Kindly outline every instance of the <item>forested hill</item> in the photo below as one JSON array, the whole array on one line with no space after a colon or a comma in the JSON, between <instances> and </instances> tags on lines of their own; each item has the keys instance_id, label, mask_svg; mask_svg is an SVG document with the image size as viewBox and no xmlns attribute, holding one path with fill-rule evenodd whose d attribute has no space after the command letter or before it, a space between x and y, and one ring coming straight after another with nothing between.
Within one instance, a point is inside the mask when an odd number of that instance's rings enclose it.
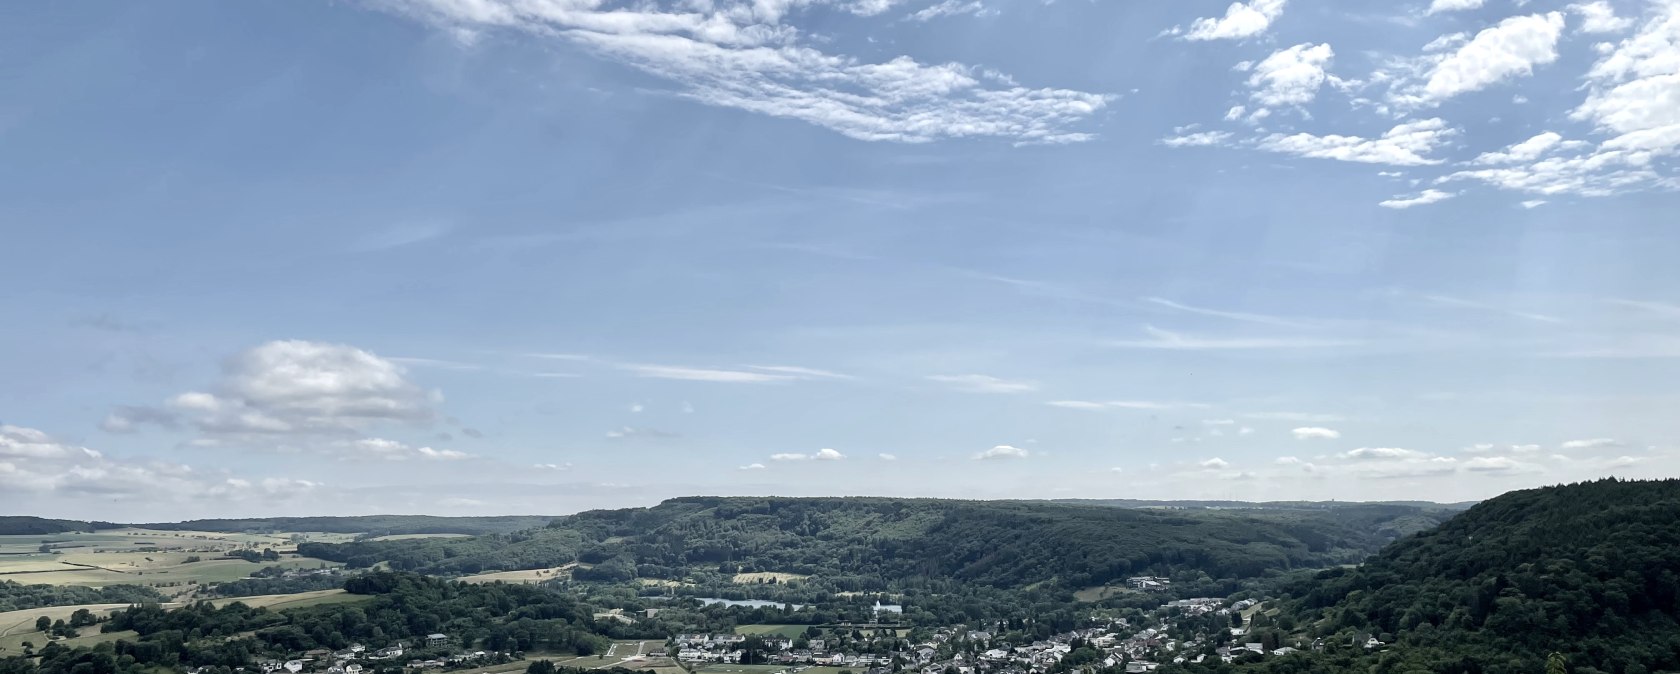
<instances>
[{"instance_id":1,"label":"forested hill","mask_svg":"<svg viewBox=\"0 0 1680 674\"><path fill-rule=\"evenodd\" d=\"M144 529L228 532L243 532L247 531L400 534L460 534L473 535L514 532L544 526L555 518L546 516L447 517L418 515L373 515L334 517L285 517L238 519L209 519L167 523L152 523L125 525Z\"/></svg>"},{"instance_id":2,"label":"forested hill","mask_svg":"<svg viewBox=\"0 0 1680 674\"><path fill-rule=\"evenodd\" d=\"M1291 589L1294 596L1282 602L1278 623L1304 629L1279 641L1324 637L1331 648L1309 670L1390 672L1429 671L1439 674L1527 674L1544 671L1548 653L1561 652L1574 674L1641 674L1680 668L1680 480L1626 481L1610 480L1512 492L1482 503L1433 530L1395 543L1357 569L1328 571ZM1368 634L1393 644L1382 654L1338 647ZM1269 658L1263 668L1284 667L1280 659ZM1298 662L1287 671L1304 671Z\"/></svg>"},{"instance_id":3,"label":"forested hill","mask_svg":"<svg viewBox=\"0 0 1680 674\"><path fill-rule=\"evenodd\" d=\"M360 567L388 561L393 568L448 574L558 566L576 561L592 566L573 573L584 580L627 580L635 577L680 579L698 570L726 573L768 571L815 575L859 590L923 581L959 581L1014 588L1051 580L1067 588L1097 585L1133 574L1199 571L1213 578L1254 577L1275 570L1325 566L1361 560L1398 534L1386 528L1399 519L1447 517L1414 507L1353 505L1325 510L1228 511L1147 510L1042 502L1002 502L868 498L746 498L694 497L667 500L654 508L592 511L558 519L547 527L509 536L306 545L299 552Z\"/></svg>"},{"instance_id":4,"label":"forested hill","mask_svg":"<svg viewBox=\"0 0 1680 674\"><path fill-rule=\"evenodd\" d=\"M29 535L62 533L75 531L88 532L116 526L109 523L54 519L29 516L0 516L0 535Z\"/></svg>"}]
</instances>

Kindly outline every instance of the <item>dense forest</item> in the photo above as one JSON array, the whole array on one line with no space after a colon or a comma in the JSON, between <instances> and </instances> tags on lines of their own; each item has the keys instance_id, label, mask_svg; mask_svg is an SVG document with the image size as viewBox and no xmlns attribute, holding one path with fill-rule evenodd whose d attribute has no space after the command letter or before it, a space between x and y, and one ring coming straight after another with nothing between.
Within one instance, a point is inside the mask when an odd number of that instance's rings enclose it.
<instances>
[{"instance_id":1,"label":"dense forest","mask_svg":"<svg viewBox=\"0 0 1680 674\"><path fill-rule=\"evenodd\" d=\"M89 532L119 526L104 522L89 522L72 520L52 519L29 516L0 516L0 535L29 535L52 534L70 532Z\"/></svg>"},{"instance_id":2,"label":"dense forest","mask_svg":"<svg viewBox=\"0 0 1680 674\"><path fill-rule=\"evenodd\" d=\"M436 539L301 545L299 553L361 567L387 561L392 568L444 574L551 567L580 561L573 578L606 582L645 578L680 579L698 569L724 573L770 571L822 576L848 590L881 590L907 583L948 580L1002 587L1019 587L1050 581L1065 587L1098 585L1130 575L1194 570L1215 578L1257 577L1274 571L1358 561L1404 533L1434 525L1452 513L1409 506L1351 505L1336 508L1243 510L1162 510L1035 502L986 502L919 499L847 498L743 498L693 497L667 500L654 508L592 511L557 519L543 529L466 539Z\"/></svg>"},{"instance_id":3,"label":"dense forest","mask_svg":"<svg viewBox=\"0 0 1680 674\"><path fill-rule=\"evenodd\" d=\"M58 586L41 584L25 585L10 581L0 581L0 612L55 606L66 606L103 603L138 603L163 601L164 597L156 590L148 586L132 585L115 585L99 588L72 586Z\"/></svg>"},{"instance_id":4,"label":"dense forest","mask_svg":"<svg viewBox=\"0 0 1680 674\"><path fill-rule=\"evenodd\" d=\"M1610 480L1512 492L1478 505L1433 530L1395 543L1358 568L1330 570L1287 587L1275 624L1283 626L1282 642L1323 640L1324 654L1269 659L1246 668L1282 672L1368 671L1374 674L1432 672L1439 674L1528 674L1547 671L1547 657L1554 653L1575 674L1643 674L1680 668L1680 480L1630 481ZM1358 645L1372 636L1388 645L1370 650ZM1187 667L1194 672L1223 668Z\"/></svg>"},{"instance_id":5,"label":"dense forest","mask_svg":"<svg viewBox=\"0 0 1680 674\"><path fill-rule=\"evenodd\" d=\"M356 642L373 649L404 641L414 646L424 634L446 633L454 647L476 647L489 651L514 652L541 649L589 654L606 647L607 639L596 632L589 613L566 595L530 586L493 584L473 585L408 574L377 572L346 579L345 590L370 597L366 601L315 606L275 612L235 602L219 608L205 601L170 611L151 603L117 611L101 626L105 632L135 631L139 637L72 649L52 642L38 650L38 660L25 657L0 658L0 674L137 674L158 668L207 667L223 673L249 667L260 659L281 658L315 648L342 649ZM411 649L414 656L425 656L428 651Z\"/></svg>"},{"instance_id":6,"label":"dense forest","mask_svg":"<svg viewBox=\"0 0 1680 674\"><path fill-rule=\"evenodd\" d=\"M363 533L375 535L422 534L454 534L475 535L513 532L544 526L555 518L544 516L447 517L416 515L372 515L336 517L285 517L242 519L207 519L168 523L147 523L121 525L147 529L225 532L294 532Z\"/></svg>"}]
</instances>

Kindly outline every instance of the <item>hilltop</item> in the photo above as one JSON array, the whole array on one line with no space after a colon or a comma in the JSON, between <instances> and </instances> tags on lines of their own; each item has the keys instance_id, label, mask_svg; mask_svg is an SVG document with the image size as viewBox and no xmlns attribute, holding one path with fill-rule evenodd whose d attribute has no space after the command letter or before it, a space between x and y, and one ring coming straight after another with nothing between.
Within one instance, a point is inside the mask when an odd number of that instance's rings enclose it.
<instances>
[{"instance_id":1,"label":"hilltop","mask_svg":"<svg viewBox=\"0 0 1680 674\"><path fill-rule=\"evenodd\" d=\"M1398 541L1357 568L1331 570L1290 586L1267 630L1280 642L1321 640L1333 669L1348 670L1381 664L1380 671L1486 672L1490 674L1544 671L1548 653L1561 653L1573 672L1637 674L1680 668L1680 507L1680 480L1630 481L1608 480L1511 492L1479 504L1434 529ZM1361 644L1372 637L1389 645L1368 652Z\"/></svg>"},{"instance_id":2,"label":"hilltop","mask_svg":"<svg viewBox=\"0 0 1680 674\"><path fill-rule=\"evenodd\" d=\"M1070 588L1097 585L1135 574L1193 572L1212 578L1249 578L1281 570L1322 567L1358 561L1400 535L1394 523L1440 522L1451 514L1409 506L1350 504L1337 508L1256 510L1161 510L1050 502L864 498L762 498L692 497L667 500L652 508L590 511L556 519L546 527L517 534L446 540L440 539L302 545L300 553L359 567L386 561L392 568L444 574L556 567L577 561L591 566L573 573L582 580L680 579L699 570L720 573L770 572L825 577L863 590L927 581L957 581L999 587L1020 587L1049 582Z\"/></svg>"}]
</instances>

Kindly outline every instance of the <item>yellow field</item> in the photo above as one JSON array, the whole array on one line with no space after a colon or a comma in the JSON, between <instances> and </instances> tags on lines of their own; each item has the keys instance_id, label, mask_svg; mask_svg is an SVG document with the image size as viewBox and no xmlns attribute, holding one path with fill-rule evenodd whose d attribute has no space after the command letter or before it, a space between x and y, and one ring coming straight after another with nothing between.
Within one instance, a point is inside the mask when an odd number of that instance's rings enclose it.
<instances>
[{"instance_id":1,"label":"yellow field","mask_svg":"<svg viewBox=\"0 0 1680 674\"><path fill-rule=\"evenodd\" d=\"M237 602L242 603L254 608L267 608L278 611L286 609L327 604L356 602L370 600L372 596L350 594L341 589L331 589L289 594L284 594L218 598L211 601L218 607Z\"/></svg>"},{"instance_id":2,"label":"yellow field","mask_svg":"<svg viewBox=\"0 0 1680 674\"><path fill-rule=\"evenodd\" d=\"M577 566L576 562L558 567L539 569L497 572L467 576L457 579L462 582L473 583L486 583L499 581L503 582L532 584L554 579L569 577L569 571Z\"/></svg>"},{"instance_id":3,"label":"yellow field","mask_svg":"<svg viewBox=\"0 0 1680 674\"><path fill-rule=\"evenodd\" d=\"M466 534L444 533L438 533L434 534L399 534L380 536L369 539L375 541L389 541L430 538L449 538L466 537L470 536Z\"/></svg>"},{"instance_id":4,"label":"yellow field","mask_svg":"<svg viewBox=\"0 0 1680 674\"><path fill-rule=\"evenodd\" d=\"M740 584L765 582L774 579L779 583L784 582L808 579L809 575L775 572L753 572L749 573L738 573L733 576L733 582Z\"/></svg>"},{"instance_id":5,"label":"yellow field","mask_svg":"<svg viewBox=\"0 0 1680 674\"><path fill-rule=\"evenodd\" d=\"M646 587L678 587L692 584L667 579L639 578L634 581L640 585Z\"/></svg>"}]
</instances>

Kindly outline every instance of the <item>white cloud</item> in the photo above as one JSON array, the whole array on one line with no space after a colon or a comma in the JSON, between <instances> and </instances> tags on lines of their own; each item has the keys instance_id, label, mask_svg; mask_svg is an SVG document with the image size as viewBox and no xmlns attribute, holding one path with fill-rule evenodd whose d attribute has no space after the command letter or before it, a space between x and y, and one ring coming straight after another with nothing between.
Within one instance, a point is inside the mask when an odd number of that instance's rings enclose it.
<instances>
[{"instance_id":1,"label":"white cloud","mask_svg":"<svg viewBox=\"0 0 1680 674\"><path fill-rule=\"evenodd\" d=\"M761 463L753 463L741 466L737 469L739 470L746 471L763 470L765 469L765 465Z\"/></svg>"},{"instance_id":2,"label":"white cloud","mask_svg":"<svg viewBox=\"0 0 1680 674\"><path fill-rule=\"evenodd\" d=\"M1291 135L1275 134L1259 139L1255 145L1258 149L1311 158L1335 159L1340 161L1407 166L1440 164L1443 160L1426 157L1459 132L1437 118L1400 123L1376 139L1354 136L1332 135L1321 136L1303 132Z\"/></svg>"},{"instance_id":3,"label":"white cloud","mask_svg":"<svg viewBox=\"0 0 1680 674\"><path fill-rule=\"evenodd\" d=\"M1320 427L1300 427L1292 430L1292 435L1299 440L1326 439L1338 439L1342 436L1339 431L1332 429Z\"/></svg>"},{"instance_id":4,"label":"white cloud","mask_svg":"<svg viewBox=\"0 0 1680 674\"><path fill-rule=\"evenodd\" d=\"M1426 457L1424 453L1413 450L1398 448L1358 448L1339 455L1341 458L1353 460L1396 459L1414 459Z\"/></svg>"},{"instance_id":5,"label":"white cloud","mask_svg":"<svg viewBox=\"0 0 1680 674\"><path fill-rule=\"evenodd\" d=\"M444 461L451 461L475 458L473 455L453 450L441 450L430 447L414 447L399 441L380 438L365 438L344 445L346 452L340 455L344 458L369 458L396 461L414 459Z\"/></svg>"},{"instance_id":6,"label":"white cloud","mask_svg":"<svg viewBox=\"0 0 1680 674\"><path fill-rule=\"evenodd\" d=\"M1602 132L1620 134L1601 145L1598 154L1615 154L1622 163L1637 167L1643 165L1651 154L1668 155L1680 151L1680 2L1663 2L1654 4L1654 14L1635 34L1612 45L1590 69L1587 76L1589 96L1571 115L1573 119L1592 121Z\"/></svg>"},{"instance_id":7,"label":"white cloud","mask_svg":"<svg viewBox=\"0 0 1680 674\"><path fill-rule=\"evenodd\" d=\"M1274 460L1274 463L1278 465L1299 465L1304 463L1300 458L1292 456L1283 456Z\"/></svg>"},{"instance_id":8,"label":"white cloud","mask_svg":"<svg viewBox=\"0 0 1680 674\"><path fill-rule=\"evenodd\" d=\"M1198 464L1201 468L1209 470L1218 470L1228 468L1230 464L1221 458L1216 457L1200 461Z\"/></svg>"},{"instance_id":9,"label":"white cloud","mask_svg":"<svg viewBox=\"0 0 1680 674\"><path fill-rule=\"evenodd\" d=\"M1461 94L1480 90L1504 80L1531 75L1535 66L1551 63L1557 59L1556 45L1565 24L1563 13L1554 11L1549 13L1510 17L1480 32L1452 53L1427 58L1437 59L1428 70L1426 79L1421 85L1404 87L1393 94L1393 101L1404 106L1433 105Z\"/></svg>"},{"instance_id":10,"label":"white cloud","mask_svg":"<svg viewBox=\"0 0 1680 674\"><path fill-rule=\"evenodd\" d=\"M1454 198L1458 194L1430 188L1409 197L1397 197L1379 202L1379 206L1386 208L1399 210L1408 209L1414 206L1432 204Z\"/></svg>"},{"instance_id":11,"label":"white cloud","mask_svg":"<svg viewBox=\"0 0 1680 674\"><path fill-rule=\"evenodd\" d=\"M1007 380L980 374L967 374L965 375L932 375L925 377L929 380L947 384L960 391L978 393L1015 393L1030 392L1039 388L1035 382Z\"/></svg>"},{"instance_id":12,"label":"white cloud","mask_svg":"<svg viewBox=\"0 0 1680 674\"><path fill-rule=\"evenodd\" d=\"M1596 449L1621 446L1622 443L1615 439L1609 438L1592 438L1590 439L1581 439L1566 441L1560 445L1560 449L1567 450Z\"/></svg>"},{"instance_id":13,"label":"white cloud","mask_svg":"<svg viewBox=\"0 0 1680 674\"><path fill-rule=\"evenodd\" d=\"M1242 426L1238 431L1238 436L1245 436L1250 435L1256 432L1254 428L1245 426Z\"/></svg>"},{"instance_id":14,"label":"white cloud","mask_svg":"<svg viewBox=\"0 0 1680 674\"><path fill-rule=\"evenodd\" d=\"M65 443L37 429L12 425L0 425L0 495L14 495L24 499L16 504L35 503L48 496L121 503L150 507L172 503L198 503L201 509L217 509L210 501L258 501L271 508L273 501L301 496L321 486L319 482L281 477L245 478L218 472L198 471L188 465L136 457L115 460L93 449Z\"/></svg>"},{"instance_id":15,"label":"white cloud","mask_svg":"<svg viewBox=\"0 0 1680 674\"><path fill-rule=\"evenodd\" d=\"M1179 35L1186 40L1199 41L1223 39L1242 39L1256 36L1265 32L1282 13L1287 0L1250 0L1246 2L1234 2L1228 7L1224 16L1218 18L1206 17L1197 19L1186 29L1178 27L1168 30L1166 34Z\"/></svg>"},{"instance_id":16,"label":"white cloud","mask_svg":"<svg viewBox=\"0 0 1680 674\"><path fill-rule=\"evenodd\" d=\"M1164 146L1177 148L1182 147L1205 147L1225 144L1233 138L1233 133L1222 131L1205 131L1164 138L1159 141Z\"/></svg>"},{"instance_id":17,"label":"white cloud","mask_svg":"<svg viewBox=\"0 0 1680 674\"><path fill-rule=\"evenodd\" d=\"M634 403L629 406L629 411L632 413L638 413L643 412L645 408L642 404L638 403Z\"/></svg>"},{"instance_id":18,"label":"white cloud","mask_svg":"<svg viewBox=\"0 0 1680 674\"><path fill-rule=\"evenodd\" d=\"M773 383L794 381L803 378L790 374L718 369L646 364L628 364L621 367L640 377L679 380L725 383Z\"/></svg>"},{"instance_id":19,"label":"white cloud","mask_svg":"<svg viewBox=\"0 0 1680 674\"><path fill-rule=\"evenodd\" d=\"M1485 153L1474 159L1471 163L1488 165L1532 162L1556 147L1563 142L1562 135L1548 131L1512 145L1503 151Z\"/></svg>"},{"instance_id":20,"label":"white cloud","mask_svg":"<svg viewBox=\"0 0 1680 674\"><path fill-rule=\"evenodd\" d=\"M1614 9L1609 2L1602 0L1591 2L1569 5L1567 9L1582 16L1581 32L1594 34L1622 32L1633 25L1633 20L1616 16Z\"/></svg>"},{"instance_id":21,"label":"white cloud","mask_svg":"<svg viewBox=\"0 0 1680 674\"><path fill-rule=\"evenodd\" d=\"M1526 200L1519 203L1525 209L1532 209L1548 203L1548 200L1538 199L1533 200Z\"/></svg>"},{"instance_id":22,"label":"white cloud","mask_svg":"<svg viewBox=\"0 0 1680 674\"><path fill-rule=\"evenodd\" d=\"M1475 457L1461 464L1465 470L1474 472L1507 473L1524 469L1527 466L1507 457Z\"/></svg>"},{"instance_id":23,"label":"white cloud","mask_svg":"<svg viewBox=\"0 0 1680 674\"><path fill-rule=\"evenodd\" d=\"M1123 348L1178 350L1246 350L1326 348L1348 346L1358 343L1350 340L1319 338L1276 337L1201 337L1172 332L1145 325L1145 331L1153 337L1146 340L1120 340L1107 342L1112 346Z\"/></svg>"},{"instance_id":24,"label":"white cloud","mask_svg":"<svg viewBox=\"0 0 1680 674\"><path fill-rule=\"evenodd\" d=\"M1251 99L1262 106L1300 106L1312 102L1326 79L1325 69L1335 54L1329 44L1304 43L1276 51L1254 66L1247 83L1252 88Z\"/></svg>"},{"instance_id":25,"label":"white cloud","mask_svg":"<svg viewBox=\"0 0 1680 674\"><path fill-rule=\"evenodd\" d=\"M846 458L841 452L830 448L823 448L812 454L797 453L780 453L771 455L769 460L782 462L793 461L837 461Z\"/></svg>"},{"instance_id":26,"label":"white cloud","mask_svg":"<svg viewBox=\"0 0 1680 674\"><path fill-rule=\"evenodd\" d=\"M1007 445L999 445L992 448L976 454L973 458L979 460L1020 459L1026 458L1030 455L1027 450Z\"/></svg>"},{"instance_id":27,"label":"white cloud","mask_svg":"<svg viewBox=\"0 0 1680 674\"><path fill-rule=\"evenodd\" d=\"M979 17L992 16L998 14L997 10L989 9L979 0L943 0L943 1L910 14L905 19L915 21L924 22L941 17L967 14Z\"/></svg>"},{"instance_id":28,"label":"white cloud","mask_svg":"<svg viewBox=\"0 0 1680 674\"><path fill-rule=\"evenodd\" d=\"M192 391L173 396L164 408L117 408L103 425L112 430L131 431L143 423L171 424L169 418L183 419L202 434L199 444L252 443L283 436L352 435L378 423L426 423L437 416L433 405L442 397L409 381L403 366L360 349L344 345L292 340L269 342L238 354L224 362L221 375L210 392Z\"/></svg>"},{"instance_id":29,"label":"white cloud","mask_svg":"<svg viewBox=\"0 0 1680 674\"><path fill-rule=\"evenodd\" d=\"M826 370L797 366L776 365L749 365L749 369L781 375L812 379L855 379L853 376Z\"/></svg>"},{"instance_id":30,"label":"white cloud","mask_svg":"<svg viewBox=\"0 0 1680 674\"><path fill-rule=\"evenodd\" d=\"M869 17L897 6L897 0L731 0L664 5L594 0L587 2L530 2L523 0L389 0L377 6L441 26L458 36L475 36L500 29L515 29L540 39L562 41L668 81L686 98L703 103L810 123L856 139L872 141L925 142L950 138L989 137L1027 143L1081 142L1093 136L1068 128L1092 117L1109 103L1110 96L1067 89L1019 86L992 72L955 63L925 64L903 55L877 64L821 51L812 45L828 43L810 37L786 20L790 14L816 7L830 7Z\"/></svg>"},{"instance_id":31,"label":"white cloud","mask_svg":"<svg viewBox=\"0 0 1680 674\"><path fill-rule=\"evenodd\" d=\"M1433 15L1439 13L1453 11L1460 11L1480 8L1483 4L1484 0L1433 0L1426 11L1426 15Z\"/></svg>"},{"instance_id":32,"label":"white cloud","mask_svg":"<svg viewBox=\"0 0 1680 674\"><path fill-rule=\"evenodd\" d=\"M890 453L879 453L878 456L879 459L885 461L895 461L899 458L895 455Z\"/></svg>"},{"instance_id":33,"label":"white cloud","mask_svg":"<svg viewBox=\"0 0 1680 674\"><path fill-rule=\"evenodd\" d=\"M572 465L571 463L540 463L538 464L533 464L532 467L540 470L555 471L566 471L571 469Z\"/></svg>"},{"instance_id":34,"label":"white cloud","mask_svg":"<svg viewBox=\"0 0 1680 674\"><path fill-rule=\"evenodd\" d=\"M1214 427L1235 425L1236 421L1232 419L1204 419L1201 423L1205 426Z\"/></svg>"}]
</instances>

